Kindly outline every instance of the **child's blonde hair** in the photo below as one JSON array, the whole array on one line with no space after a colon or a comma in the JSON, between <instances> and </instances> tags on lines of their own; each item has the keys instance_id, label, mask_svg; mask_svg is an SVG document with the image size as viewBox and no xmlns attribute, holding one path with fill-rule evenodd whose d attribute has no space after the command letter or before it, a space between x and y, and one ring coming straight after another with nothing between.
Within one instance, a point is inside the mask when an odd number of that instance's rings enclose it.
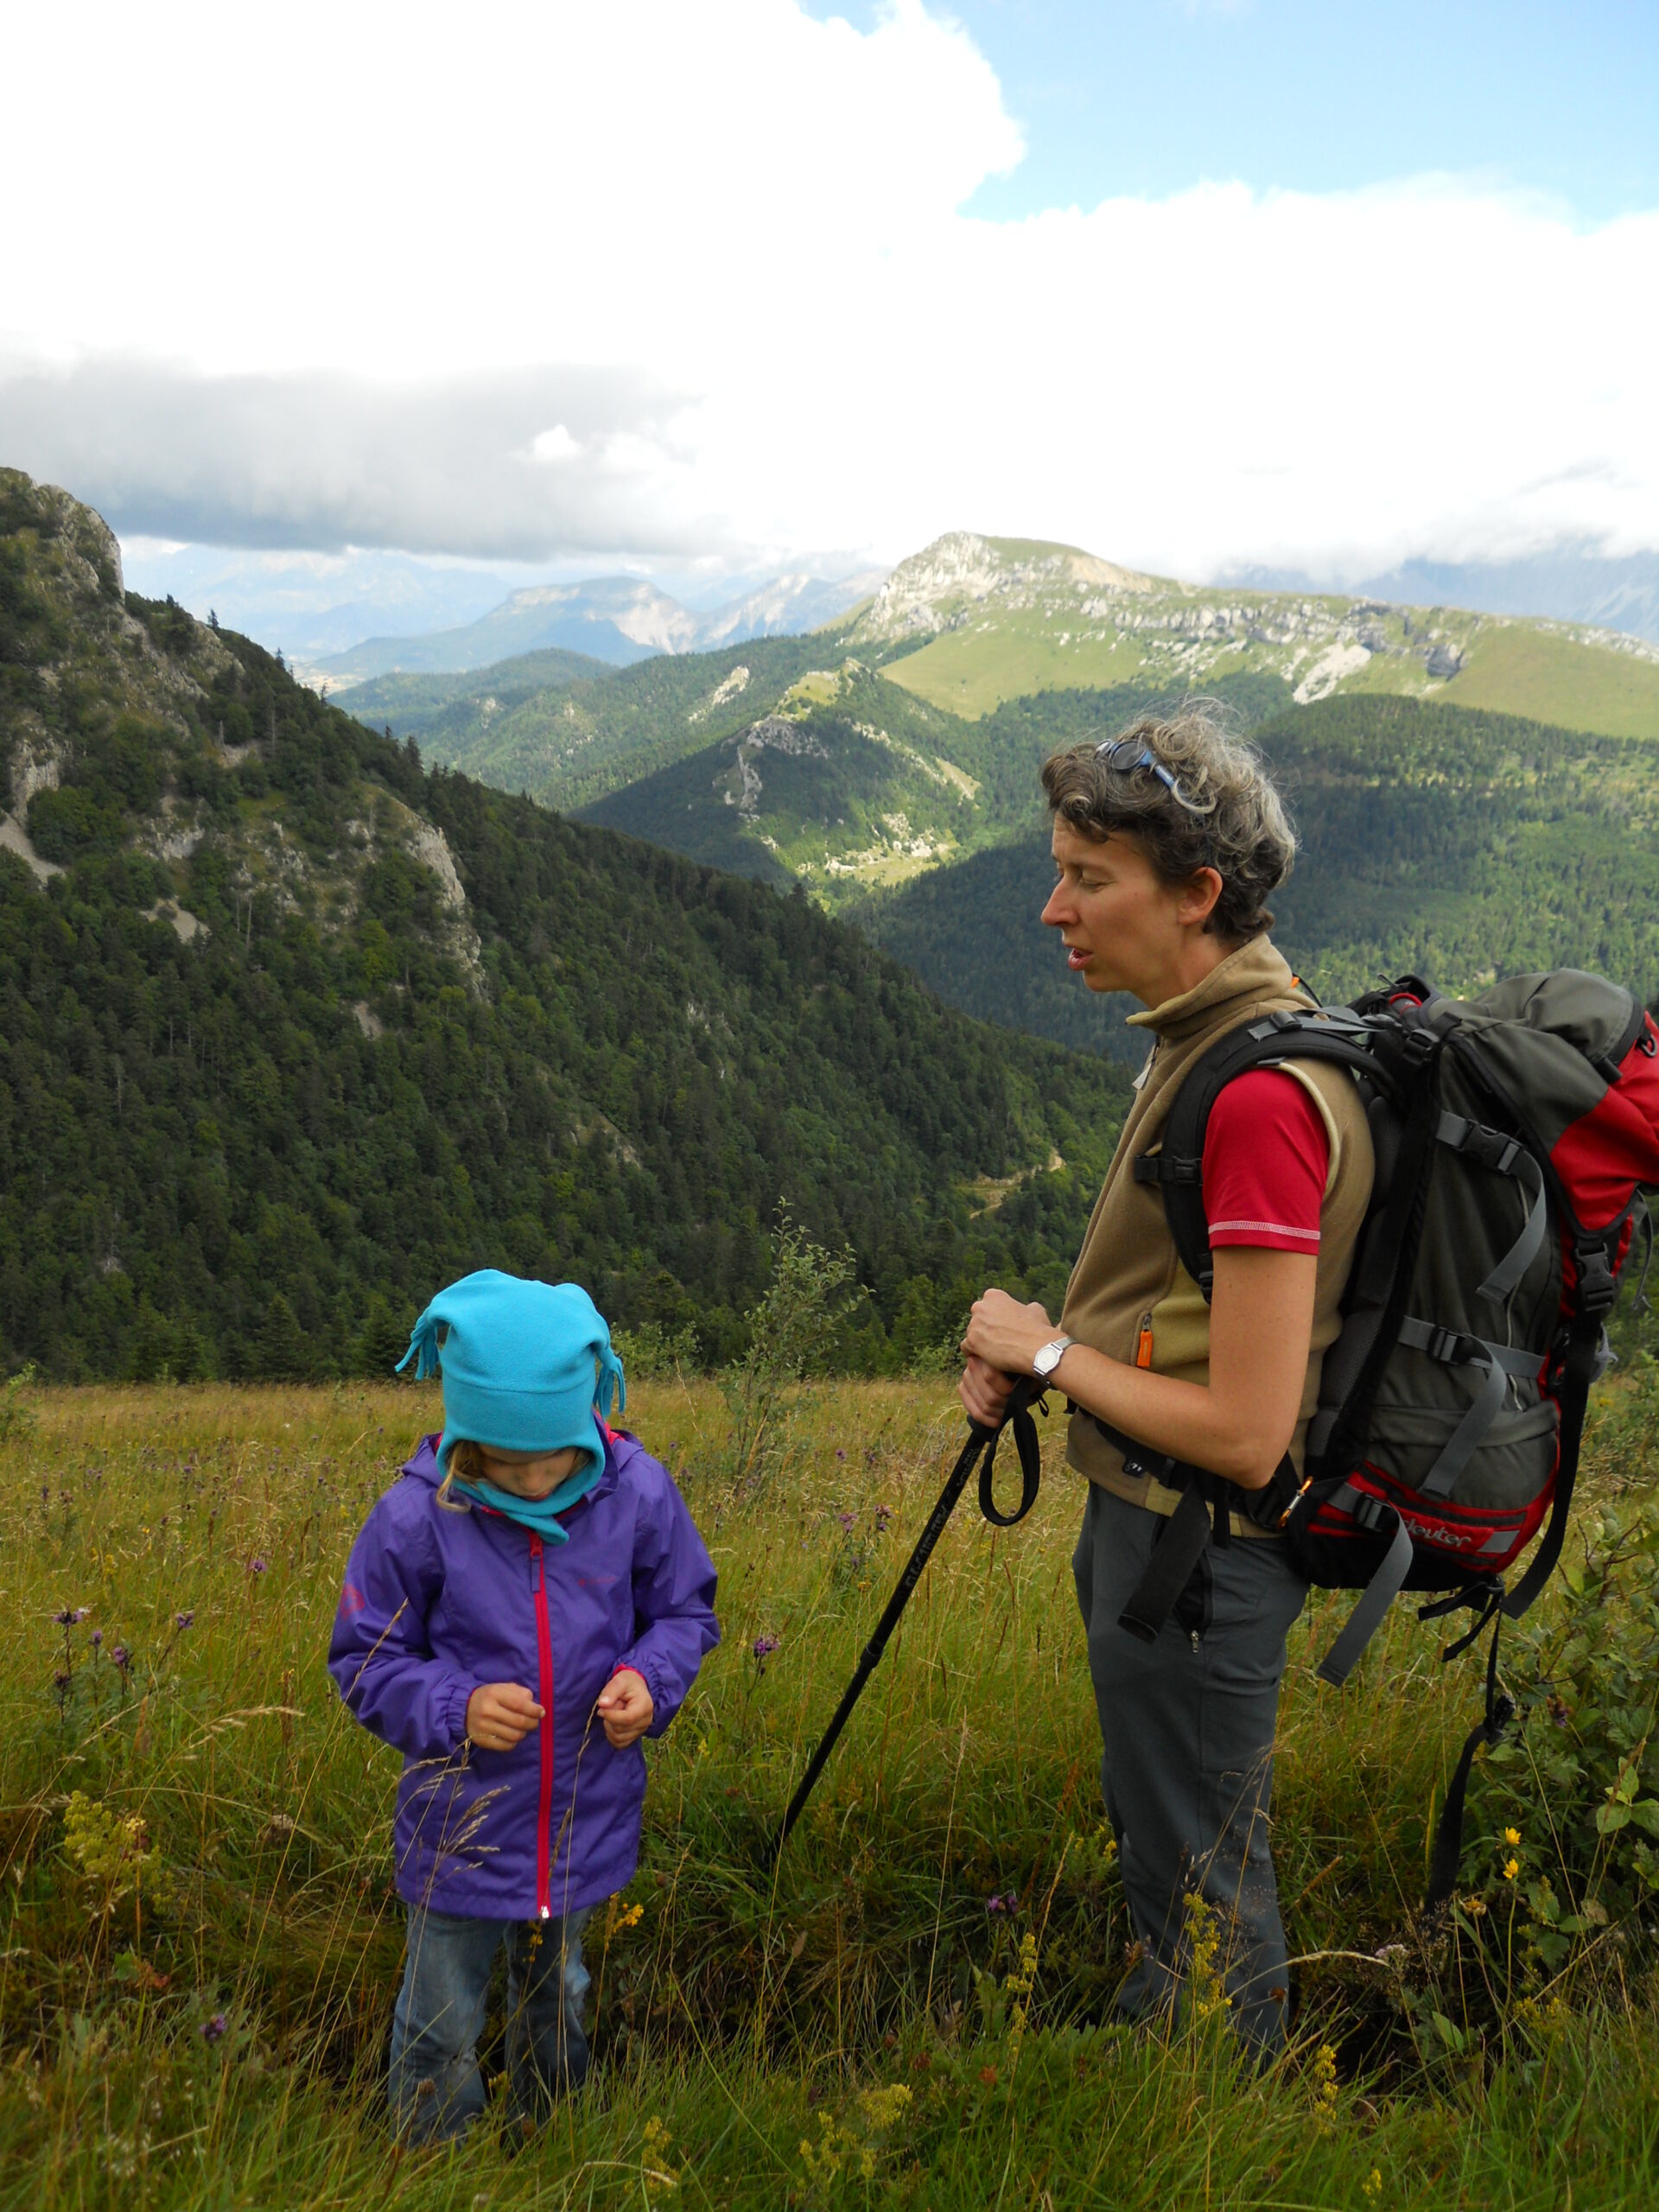
<instances>
[{"instance_id":1,"label":"child's blonde hair","mask_svg":"<svg viewBox=\"0 0 1659 2212\"><path fill-rule=\"evenodd\" d=\"M464 1481L476 1481L483 1478L484 1465L481 1450L474 1440L458 1440L451 1448L444 1477L436 1493L436 1503L442 1509L456 1513L468 1513L472 1510L470 1501L451 1496L452 1484L458 1478Z\"/></svg>"}]
</instances>

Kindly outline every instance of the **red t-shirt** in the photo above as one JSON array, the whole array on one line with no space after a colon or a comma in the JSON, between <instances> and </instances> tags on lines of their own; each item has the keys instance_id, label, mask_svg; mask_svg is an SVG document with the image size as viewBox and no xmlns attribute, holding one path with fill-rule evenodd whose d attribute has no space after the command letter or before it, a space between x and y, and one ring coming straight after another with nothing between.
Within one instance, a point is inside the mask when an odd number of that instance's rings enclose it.
<instances>
[{"instance_id":1,"label":"red t-shirt","mask_svg":"<svg viewBox=\"0 0 1659 2212\"><path fill-rule=\"evenodd\" d=\"M1320 1113L1305 1086L1294 1077L1274 1069L1257 1069L1227 1084L1217 1097L1207 1125L1203 1158L1203 1191L1211 1247L1255 1247L1318 1255L1320 1248L1320 1212L1329 1168L1329 1139Z\"/></svg>"}]
</instances>

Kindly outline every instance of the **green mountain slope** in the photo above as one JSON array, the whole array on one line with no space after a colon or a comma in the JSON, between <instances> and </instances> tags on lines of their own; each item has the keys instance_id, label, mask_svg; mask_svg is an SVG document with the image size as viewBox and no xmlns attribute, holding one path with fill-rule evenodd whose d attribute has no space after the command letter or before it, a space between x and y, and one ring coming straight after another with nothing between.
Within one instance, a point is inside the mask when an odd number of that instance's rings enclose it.
<instances>
[{"instance_id":1,"label":"green mountain slope","mask_svg":"<svg viewBox=\"0 0 1659 2212\"><path fill-rule=\"evenodd\" d=\"M1115 731L1137 714L1166 701L1139 686L1110 691L1053 692L1010 702L976 722L938 711L850 658L836 671L815 670L784 691L769 714L581 810L582 816L709 862L780 882L794 876L830 912L868 893L953 864L1042 816L1038 766L1057 746ZM1233 678L1223 690L1246 725L1283 705L1288 692L1275 678Z\"/></svg>"},{"instance_id":2,"label":"green mountain slope","mask_svg":"<svg viewBox=\"0 0 1659 2212\"><path fill-rule=\"evenodd\" d=\"M558 647L512 657L492 666L465 673L393 673L350 686L349 692L330 687L329 696L372 728L395 723L397 735L444 748L450 734L483 733L502 715L541 693L562 690L576 680L602 677L610 672L607 664L584 654Z\"/></svg>"},{"instance_id":3,"label":"green mountain slope","mask_svg":"<svg viewBox=\"0 0 1659 2212\"><path fill-rule=\"evenodd\" d=\"M1255 733L1286 787L1303 846L1294 875L1277 902L1276 938L1322 995L1339 997L1367 986L1380 972L1421 969L1450 991L1475 988L1497 973L1572 963L1609 973L1651 1001L1659 986L1659 747L1592 737L1499 715L1360 694L1293 710ZM1072 1045L1093 1044L1138 1060L1143 1044L1112 1007L1096 1005L1062 967L1055 938L1035 921L1052 877L1045 830L1032 829L1007 844L850 910L860 925L956 1006Z\"/></svg>"},{"instance_id":4,"label":"green mountain slope","mask_svg":"<svg viewBox=\"0 0 1659 2212\"><path fill-rule=\"evenodd\" d=\"M901 563L842 632L850 650L878 661L903 650L892 677L935 705L969 717L983 715L1002 701L1048 689L1144 684L1161 691L1209 690L1240 674L1276 677L1305 704L1336 694L1373 691L1485 708L1614 735L1659 737L1659 647L1630 635L1541 620L1475 614L1452 608L1409 608L1344 594L1303 594L1183 584L1127 571L1071 547L950 534Z\"/></svg>"},{"instance_id":5,"label":"green mountain slope","mask_svg":"<svg viewBox=\"0 0 1659 2212\"><path fill-rule=\"evenodd\" d=\"M813 637L759 639L707 655L658 656L598 678L582 678L525 697L503 712L486 711L482 704L417 734L395 715L364 716L373 727L389 721L397 737L416 734L428 757L503 789L524 792L549 805L572 810L692 753L770 711L791 684L825 659L823 642ZM348 710L359 712L355 691L346 697Z\"/></svg>"},{"instance_id":6,"label":"green mountain slope","mask_svg":"<svg viewBox=\"0 0 1659 2212\"><path fill-rule=\"evenodd\" d=\"M435 771L317 698L247 639L205 629L178 608L123 597L114 539L67 496L0 472L0 741L6 850L0 850L0 1366L33 1357L54 1374L327 1373L380 1363L435 1281L480 1263L582 1277L619 1323L695 1324L709 1353L728 1352L763 1280L778 1201L823 1242L853 1245L864 1296L851 1351L878 1367L939 1339L988 1274L1055 1295L1122 1108L1122 1083L1097 1061L1025 1047L938 1005L902 968L793 893L784 897Z\"/></svg>"},{"instance_id":7,"label":"green mountain slope","mask_svg":"<svg viewBox=\"0 0 1659 2212\"><path fill-rule=\"evenodd\" d=\"M588 805L581 816L702 859L779 881L799 878L830 908L851 886L896 880L954 859L986 839L996 817L982 802L985 747L970 726L931 709L852 660L837 671L813 671L785 690L770 712L718 741Z\"/></svg>"}]
</instances>

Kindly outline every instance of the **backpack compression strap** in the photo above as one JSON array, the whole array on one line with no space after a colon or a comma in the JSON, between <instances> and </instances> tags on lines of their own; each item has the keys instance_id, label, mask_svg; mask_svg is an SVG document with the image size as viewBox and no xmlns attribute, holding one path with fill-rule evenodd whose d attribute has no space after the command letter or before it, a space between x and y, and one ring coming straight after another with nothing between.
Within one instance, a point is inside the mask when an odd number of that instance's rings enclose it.
<instances>
[{"instance_id":1,"label":"backpack compression strap","mask_svg":"<svg viewBox=\"0 0 1659 2212\"><path fill-rule=\"evenodd\" d=\"M1559 1447L1550 1519L1541 1543L1522 1580L1503 1603L1505 1616L1517 1619L1530 1607L1554 1570L1565 1541L1580 1457L1589 1389L1601 1368L1601 1320L1599 1313L1581 1313L1573 1325L1558 1398L1560 1422Z\"/></svg>"}]
</instances>

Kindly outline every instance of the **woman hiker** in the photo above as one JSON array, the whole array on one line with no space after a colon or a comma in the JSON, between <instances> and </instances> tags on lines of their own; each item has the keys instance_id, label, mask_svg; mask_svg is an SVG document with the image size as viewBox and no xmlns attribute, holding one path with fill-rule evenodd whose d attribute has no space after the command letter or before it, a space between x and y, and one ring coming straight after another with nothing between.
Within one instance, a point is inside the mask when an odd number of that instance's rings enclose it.
<instances>
[{"instance_id":1,"label":"woman hiker","mask_svg":"<svg viewBox=\"0 0 1659 2212\"><path fill-rule=\"evenodd\" d=\"M1268 1835L1272 1747L1287 1637L1306 1592L1274 1530L1233 1510L1227 1544L1210 1544L1154 1643L1141 1641L1119 1622L1180 1498L1101 1429L1237 1484L1241 1507L1269 1483L1288 1448L1297 1466L1373 1179L1373 1156L1363 1104L1345 1070L1307 1062L1247 1073L1224 1089L1208 1122L1200 1173L1214 1266L1211 1304L1179 1265L1158 1185L1134 1178L1135 1157L1154 1148L1183 1076L1218 1037L1273 1010L1308 1004L1269 937L1268 900L1292 867L1294 837L1261 760L1203 705L1136 722L1121 740L1063 750L1044 765L1057 882L1043 913L1090 990L1131 994L1152 1047L1070 1281L1059 1322L992 1287L973 1306L960 1396L971 1419L995 1422L1016 1376L1042 1374L1071 1403L1067 1462L1089 1479L1074 1571L1103 1744L1103 1783L1135 1939L1119 2007L1133 2018L1168 2016L1180 1985L1191 1897L1202 1897L1219 1923L1231 2018L1248 2047L1267 2057L1283 2045L1288 1972Z\"/></svg>"}]
</instances>

